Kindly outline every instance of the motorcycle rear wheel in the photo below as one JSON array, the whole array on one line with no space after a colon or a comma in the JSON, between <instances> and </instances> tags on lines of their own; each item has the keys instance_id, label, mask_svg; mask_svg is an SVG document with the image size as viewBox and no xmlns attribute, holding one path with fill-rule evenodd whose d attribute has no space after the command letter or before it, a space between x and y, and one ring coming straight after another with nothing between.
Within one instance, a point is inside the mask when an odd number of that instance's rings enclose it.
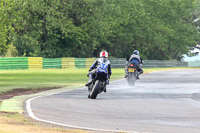
<instances>
[{"instance_id":1,"label":"motorcycle rear wheel","mask_svg":"<svg viewBox=\"0 0 200 133\"><path fill-rule=\"evenodd\" d=\"M128 73L128 76L127 81L129 86L134 86L135 82L137 79L136 74L134 73Z\"/></svg>"}]
</instances>

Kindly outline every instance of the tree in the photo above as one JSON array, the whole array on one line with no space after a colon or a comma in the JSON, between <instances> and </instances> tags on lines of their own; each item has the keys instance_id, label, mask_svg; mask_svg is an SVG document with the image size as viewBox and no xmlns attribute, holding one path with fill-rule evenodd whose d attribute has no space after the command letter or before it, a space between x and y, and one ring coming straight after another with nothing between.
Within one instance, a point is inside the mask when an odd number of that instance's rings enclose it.
<instances>
[{"instance_id":1,"label":"tree","mask_svg":"<svg viewBox=\"0 0 200 133\"><path fill-rule=\"evenodd\" d=\"M134 49L138 49L142 55L144 59L153 59L168 60L180 59L182 54L187 53L189 49L199 43L199 33L193 20L198 17L199 12L198 7L199 3L195 0L139 0L123 0L125 1L117 0L49 0L3 0L0 7L1 23L0 25L1 29L0 35L2 40L0 44L0 48L1 54L5 53L8 45L13 44L17 48L19 56L31 56L54 57L65 57L69 56L78 57L97 57L100 51L104 49L108 51L110 56L115 57L125 57L130 54L131 54Z\"/></svg>"},{"instance_id":2,"label":"tree","mask_svg":"<svg viewBox=\"0 0 200 133\"><path fill-rule=\"evenodd\" d=\"M10 9L6 7L9 7L11 5L10 1L3 0L1 1L0 2L0 55L4 55L8 47L7 42L8 33L10 29L10 25L8 15L10 15L5 12ZM5 24L8 23L8 25Z\"/></svg>"}]
</instances>

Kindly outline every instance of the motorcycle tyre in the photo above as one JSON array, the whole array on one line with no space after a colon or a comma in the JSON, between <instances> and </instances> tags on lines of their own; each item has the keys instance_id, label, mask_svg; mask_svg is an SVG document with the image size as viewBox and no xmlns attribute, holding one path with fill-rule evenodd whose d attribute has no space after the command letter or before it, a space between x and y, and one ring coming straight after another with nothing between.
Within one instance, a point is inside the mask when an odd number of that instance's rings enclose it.
<instances>
[{"instance_id":1,"label":"motorcycle tyre","mask_svg":"<svg viewBox=\"0 0 200 133\"><path fill-rule=\"evenodd\" d=\"M89 94L91 99L96 99L97 95L98 95L101 88L101 85L99 80L97 80L94 85L92 90L90 94Z\"/></svg>"},{"instance_id":2,"label":"motorcycle tyre","mask_svg":"<svg viewBox=\"0 0 200 133\"><path fill-rule=\"evenodd\" d=\"M128 73L127 81L129 86L134 86L135 82L137 79L136 75L137 76L135 73Z\"/></svg>"}]
</instances>

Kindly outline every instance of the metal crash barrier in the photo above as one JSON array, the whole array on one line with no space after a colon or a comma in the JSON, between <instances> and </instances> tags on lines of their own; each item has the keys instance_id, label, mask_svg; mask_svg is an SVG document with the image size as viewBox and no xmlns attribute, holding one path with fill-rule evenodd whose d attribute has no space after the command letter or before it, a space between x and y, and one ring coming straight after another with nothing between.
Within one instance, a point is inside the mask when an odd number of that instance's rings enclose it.
<instances>
[{"instance_id":1,"label":"metal crash barrier","mask_svg":"<svg viewBox=\"0 0 200 133\"><path fill-rule=\"evenodd\" d=\"M94 63L95 59L96 58L71 58L73 57L65 58L52 58L32 57L1 57L0 60L0 70L8 70L27 69L58 69L77 68L88 68ZM187 67L191 64L188 65L188 62L177 61L161 60L144 60L143 67L145 68L164 67ZM126 63L126 59L124 58L109 58L111 65L112 68L124 68Z\"/></svg>"}]
</instances>

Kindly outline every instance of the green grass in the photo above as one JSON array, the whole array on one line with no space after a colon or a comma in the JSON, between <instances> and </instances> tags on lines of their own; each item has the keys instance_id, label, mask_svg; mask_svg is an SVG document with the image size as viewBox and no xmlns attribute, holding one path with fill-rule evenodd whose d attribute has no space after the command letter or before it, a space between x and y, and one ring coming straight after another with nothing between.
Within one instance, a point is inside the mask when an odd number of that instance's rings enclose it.
<instances>
[{"instance_id":1,"label":"green grass","mask_svg":"<svg viewBox=\"0 0 200 133\"><path fill-rule=\"evenodd\" d=\"M28 89L35 89L52 87L56 87L75 86L84 86L84 85L88 80L87 76L86 76L88 72L88 69L42 69L40 70L4 70L0 71L0 93L2 93L15 89L19 88ZM111 76L112 80L122 78L124 74L124 70L122 69L113 69L113 75Z\"/></svg>"},{"instance_id":2,"label":"green grass","mask_svg":"<svg viewBox=\"0 0 200 133\"><path fill-rule=\"evenodd\" d=\"M56 87L76 86L84 86L84 84L88 81L88 77L86 76L88 72L88 69L39 69L37 70L1 70L0 73L0 93L4 93L10 91L14 89L22 88L25 89L34 89ZM112 73L111 80L120 79L124 77L124 69L122 68L120 69L112 69ZM163 70L180 69L182 68L145 68L144 71L146 73L154 71Z\"/></svg>"}]
</instances>

